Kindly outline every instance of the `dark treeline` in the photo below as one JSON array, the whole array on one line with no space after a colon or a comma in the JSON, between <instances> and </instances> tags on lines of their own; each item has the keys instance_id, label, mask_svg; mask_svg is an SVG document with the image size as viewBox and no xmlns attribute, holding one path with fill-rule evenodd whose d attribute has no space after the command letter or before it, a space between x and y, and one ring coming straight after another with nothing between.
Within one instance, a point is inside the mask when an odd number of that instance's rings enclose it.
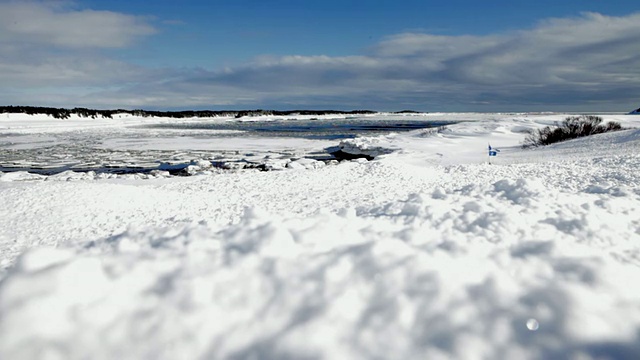
<instances>
[{"instance_id":1,"label":"dark treeline","mask_svg":"<svg viewBox=\"0 0 640 360\"><path fill-rule=\"evenodd\" d=\"M106 110L101 110L82 108L75 108L71 109L44 107L22 106L0 106L0 113L46 114L58 119L66 119L75 114L81 117L94 118L98 117L111 118L116 114L129 114L134 116L151 117L185 118L198 117L235 117L271 115L281 116L288 115L305 115L358 114L372 114L377 112L368 110L339 111L333 110L290 110L286 111L270 110L262 110L216 111L207 110L171 111L125 110L126 109Z\"/></svg>"}]
</instances>

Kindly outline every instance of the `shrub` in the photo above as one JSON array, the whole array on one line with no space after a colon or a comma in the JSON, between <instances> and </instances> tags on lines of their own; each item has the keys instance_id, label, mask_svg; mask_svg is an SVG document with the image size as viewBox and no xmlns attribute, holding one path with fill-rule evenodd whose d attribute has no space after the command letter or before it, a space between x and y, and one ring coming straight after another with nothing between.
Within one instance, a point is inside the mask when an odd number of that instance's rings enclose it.
<instances>
[{"instance_id":1,"label":"shrub","mask_svg":"<svg viewBox=\"0 0 640 360\"><path fill-rule=\"evenodd\" d=\"M609 122L605 125L601 125L603 120L601 117L589 115L583 115L579 116L571 116L564 119L560 124L556 123L554 128L547 126L541 129L530 131L525 139L523 147L541 146L559 142L606 132L613 131L622 130L620 123L614 122Z\"/></svg>"}]
</instances>

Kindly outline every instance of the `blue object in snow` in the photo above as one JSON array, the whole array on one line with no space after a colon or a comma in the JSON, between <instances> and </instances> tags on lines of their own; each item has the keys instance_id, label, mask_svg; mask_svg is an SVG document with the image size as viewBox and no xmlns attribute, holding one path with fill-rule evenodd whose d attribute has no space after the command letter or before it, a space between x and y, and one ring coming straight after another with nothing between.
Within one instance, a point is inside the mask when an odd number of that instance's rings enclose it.
<instances>
[{"instance_id":1,"label":"blue object in snow","mask_svg":"<svg viewBox=\"0 0 640 360\"><path fill-rule=\"evenodd\" d=\"M497 149L492 148L490 144L489 143L488 148L489 156L497 156L497 153L501 150Z\"/></svg>"}]
</instances>

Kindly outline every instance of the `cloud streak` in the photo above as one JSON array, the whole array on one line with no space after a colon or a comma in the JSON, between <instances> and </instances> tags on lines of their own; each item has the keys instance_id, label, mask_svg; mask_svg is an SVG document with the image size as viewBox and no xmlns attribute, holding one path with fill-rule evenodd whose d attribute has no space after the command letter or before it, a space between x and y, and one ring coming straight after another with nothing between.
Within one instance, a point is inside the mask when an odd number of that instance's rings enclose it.
<instances>
[{"instance_id":1,"label":"cloud streak","mask_svg":"<svg viewBox=\"0 0 640 360\"><path fill-rule=\"evenodd\" d=\"M616 18L589 12L573 18L543 20L531 28L507 33L478 36L446 36L423 33L406 33L389 36L374 46L343 57L293 55L278 57L261 56L240 65L220 69L146 68L87 53L82 49L125 47L157 31L144 19L116 13L48 7L38 3L23 5L10 4L11 17L23 18L18 13L28 8L33 10L33 24L5 24L7 5L0 3L0 26L5 34L0 39L5 45L0 52L0 76L23 91L19 95L37 105L29 96L52 84L56 86L82 88L74 97L54 96L52 101L85 106L134 107L326 107L347 108L445 110L459 111L480 110L627 110L637 106L640 89L640 13ZM39 54L49 56L47 61L24 60L33 49L19 45L25 41L40 44L49 49ZM70 56L55 55L60 47L72 51ZM6 88L0 92L12 99Z\"/></svg>"}]
</instances>

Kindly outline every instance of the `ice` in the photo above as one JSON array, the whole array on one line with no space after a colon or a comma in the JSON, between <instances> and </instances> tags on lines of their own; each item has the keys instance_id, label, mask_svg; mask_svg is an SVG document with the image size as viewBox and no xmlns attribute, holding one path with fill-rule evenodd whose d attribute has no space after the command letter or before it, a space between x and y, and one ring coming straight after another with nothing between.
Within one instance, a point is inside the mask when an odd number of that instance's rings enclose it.
<instances>
[{"instance_id":1,"label":"ice","mask_svg":"<svg viewBox=\"0 0 640 360\"><path fill-rule=\"evenodd\" d=\"M162 150L166 137L145 143L159 154L171 154L198 176L178 177L160 169L144 174L106 174L70 171L48 176L20 172L0 173L0 257L0 359L222 358L407 359L490 359L639 358L640 354L640 291L633 280L640 278L640 165L638 129L599 135L536 149L522 149L523 131L561 121L565 114L426 114L422 119L466 120L427 136L421 131L356 139L354 149L388 149L369 160L344 161L331 165L299 155L307 150L278 146L276 138L241 142L228 155L214 150ZM87 142L106 132L117 137L140 123L130 118L92 124L72 119L64 128L54 120L15 118L0 118L0 136L8 131L62 138L73 132L79 142ZM259 158L278 172L211 170L218 155ZM625 127L638 127L638 116L604 115L605 120L621 121ZM502 150L488 165L486 143ZM122 162L135 150L121 149Z\"/></svg>"},{"instance_id":2,"label":"ice","mask_svg":"<svg viewBox=\"0 0 640 360\"><path fill-rule=\"evenodd\" d=\"M24 171L19 171L15 172L4 173L0 172L0 181L8 182L19 181L30 181L41 180L45 179L45 176L34 174Z\"/></svg>"}]
</instances>

